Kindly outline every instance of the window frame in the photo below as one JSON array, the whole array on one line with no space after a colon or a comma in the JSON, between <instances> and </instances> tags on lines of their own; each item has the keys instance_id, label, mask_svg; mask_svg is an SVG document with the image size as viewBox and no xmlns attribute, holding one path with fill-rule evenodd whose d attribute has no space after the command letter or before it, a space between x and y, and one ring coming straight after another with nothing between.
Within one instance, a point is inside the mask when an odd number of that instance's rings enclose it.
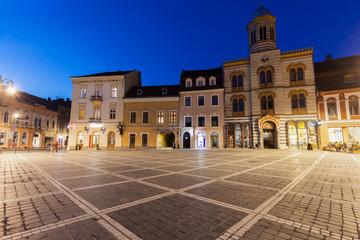
<instances>
[{"instance_id":1,"label":"window frame","mask_svg":"<svg viewBox=\"0 0 360 240\"><path fill-rule=\"evenodd\" d=\"M200 107L205 107L205 95L198 95L197 98L198 101L196 102L198 103L197 106ZM200 105L200 98L203 98L202 105Z\"/></svg>"},{"instance_id":2,"label":"window frame","mask_svg":"<svg viewBox=\"0 0 360 240\"><path fill-rule=\"evenodd\" d=\"M142 111L142 124L147 125L149 124L149 120L150 112L148 111ZM147 116L145 119L145 114L147 114ZM146 122L144 121L147 120Z\"/></svg>"},{"instance_id":3,"label":"window frame","mask_svg":"<svg viewBox=\"0 0 360 240\"><path fill-rule=\"evenodd\" d=\"M206 116L204 115L198 115L197 118L198 119L197 126L200 127L206 127ZM200 126L200 118L201 118L205 119L203 121L204 125L202 126Z\"/></svg>"},{"instance_id":4,"label":"window frame","mask_svg":"<svg viewBox=\"0 0 360 240\"><path fill-rule=\"evenodd\" d=\"M130 111L129 114L129 118L130 116L129 121L130 119L129 123L134 125L135 123L136 125L137 119L137 112L135 111Z\"/></svg>"},{"instance_id":5,"label":"window frame","mask_svg":"<svg viewBox=\"0 0 360 240\"><path fill-rule=\"evenodd\" d=\"M116 86L112 86L110 89L110 98L117 98L118 96L118 87Z\"/></svg>"},{"instance_id":6,"label":"window frame","mask_svg":"<svg viewBox=\"0 0 360 240\"><path fill-rule=\"evenodd\" d=\"M169 124L176 124L177 122L177 110L169 110ZM172 113L175 113L175 116L172 116ZM175 118L174 121L172 121L173 117Z\"/></svg>"},{"instance_id":7,"label":"window frame","mask_svg":"<svg viewBox=\"0 0 360 240\"><path fill-rule=\"evenodd\" d=\"M184 96L184 107L191 107L192 103L192 97L190 96ZM189 105L187 105L187 102L189 102ZM188 98L189 101L187 101Z\"/></svg>"},{"instance_id":8,"label":"window frame","mask_svg":"<svg viewBox=\"0 0 360 240\"><path fill-rule=\"evenodd\" d=\"M165 111L163 110L158 110L156 114L157 118L156 116L156 123L159 124L165 124ZM162 112L162 116L158 114L161 114ZM160 117L161 119L163 121L160 121Z\"/></svg>"},{"instance_id":9,"label":"window frame","mask_svg":"<svg viewBox=\"0 0 360 240\"><path fill-rule=\"evenodd\" d=\"M219 106L219 94L212 94L211 97L211 106ZM214 104L214 97L216 97L216 103L218 104Z\"/></svg>"},{"instance_id":10,"label":"window frame","mask_svg":"<svg viewBox=\"0 0 360 240\"><path fill-rule=\"evenodd\" d=\"M190 116L184 116L184 127L193 127L193 123L192 118L194 117ZM186 119L190 119L190 126L186 126L186 122L187 124Z\"/></svg>"},{"instance_id":11,"label":"window frame","mask_svg":"<svg viewBox=\"0 0 360 240\"><path fill-rule=\"evenodd\" d=\"M215 127L219 127L219 115L211 115L210 118L210 123L211 127ZM217 125L215 126L213 124L213 118L217 118Z\"/></svg>"}]
</instances>

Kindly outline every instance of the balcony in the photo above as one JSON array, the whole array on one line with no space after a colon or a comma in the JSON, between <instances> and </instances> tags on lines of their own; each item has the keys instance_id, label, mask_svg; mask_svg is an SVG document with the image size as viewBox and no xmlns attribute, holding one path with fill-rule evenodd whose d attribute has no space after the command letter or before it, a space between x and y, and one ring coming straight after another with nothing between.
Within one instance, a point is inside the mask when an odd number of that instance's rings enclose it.
<instances>
[{"instance_id":1,"label":"balcony","mask_svg":"<svg viewBox=\"0 0 360 240\"><path fill-rule=\"evenodd\" d=\"M90 101L91 101L96 104L101 104L102 102L102 96L96 95L95 96L91 96Z\"/></svg>"},{"instance_id":2,"label":"balcony","mask_svg":"<svg viewBox=\"0 0 360 240\"><path fill-rule=\"evenodd\" d=\"M101 118L89 118L89 123L101 123Z\"/></svg>"}]
</instances>

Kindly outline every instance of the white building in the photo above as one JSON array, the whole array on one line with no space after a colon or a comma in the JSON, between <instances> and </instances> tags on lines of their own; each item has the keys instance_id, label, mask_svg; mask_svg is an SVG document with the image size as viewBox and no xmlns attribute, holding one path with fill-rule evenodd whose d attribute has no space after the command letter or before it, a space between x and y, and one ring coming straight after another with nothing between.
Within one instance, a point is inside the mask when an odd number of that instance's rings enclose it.
<instances>
[{"instance_id":1,"label":"white building","mask_svg":"<svg viewBox=\"0 0 360 240\"><path fill-rule=\"evenodd\" d=\"M124 107L123 98L128 90L133 86L141 86L141 77L140 72L134 71L125 71L107 72L90 75L73 77L70 78L73 83L72 106L71 111L69 141L69 149L90 148L111 149L120 148L122 143L123 107Z\"/></svg>"},{"instance_id":2,"label":"white building","mask_svg":"<svg viewBox=\"0 0 360 240\"><path fill-rule=\"evenodd\" d=\"M281 52L276 43L276 19L269 10L263 7L259 7L253 13L247 27L248 31L249 49L249 58L227 61L223 63L224 73L225 97L226 146L230 148L245 147L277 148L281 149L290 148L306 148L309 142L316 145L318 141L316 121L317 117L313 57L313 49L311 48Z\"/></svg>"}]
</instances>

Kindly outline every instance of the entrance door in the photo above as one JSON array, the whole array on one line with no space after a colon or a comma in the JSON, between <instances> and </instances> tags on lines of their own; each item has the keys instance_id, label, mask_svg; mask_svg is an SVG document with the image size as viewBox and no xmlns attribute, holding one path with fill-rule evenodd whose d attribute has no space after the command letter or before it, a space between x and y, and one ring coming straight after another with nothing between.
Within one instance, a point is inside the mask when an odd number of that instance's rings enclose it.
<instances>
[{"instance_id":1,"label":"entrance door","mask_svg":"<svg viewBox=\"0 0 360 240\"><path fill-rule=\"evenodd\" d=\"M99 132L94 132L93 135L92 144L92 148L94 148L99 147L100 137L100 136Z\"/></svg>"},{"instance_id":2,"label":"entrance door","mask_svg":"<svg viewBox=\"0 0 360 240\"><path fill-rule=\"evenodd\" d=\"M219 142L218 138L219 140L219 135L216 133L211 133L210 137L211 139L211 148L217 148L219 147L219 143L217 142Z\"/></svg>"},{"instance_id":3,"label":"entrance door","mask_svg":"<svg viewBox=\"0 0 360 240\"><path fill-rule=\"evenodd\" d=\"M110 133L109 131L108 138L108 149L114 149L115 147L115 133L111 131Z\"/></svg>"},{"instance_id":4,"label":"entrance door","mask_svg":"<svg viewBox=\"0 0 360 240\"><path fill-rule=\"evenodd\" d=\"M263 136L264 148L270 149L274 149L276 148L275 133L275 125L271 122L265 122L263 125Z\"/></svg>"},{"instance_id":5,"label":"entrance door","mask_svg":"<svg viewBox=\"0 0 360 240\"><path fill-rule=\"evenodd\" d=\"M135 147L135 134L130 134L130 141L129 145L130 149L134 149Z\"/></svg>"},{"instance_id":6,"label":"entrance door","mask_svg":"<svg viewBox=\"0 0 360 240\"><path fill-rule=\"evenodd\" d=\"M190 134L187 132L185 132L183 136L183 148L190 148Z\"/></svg>"},{"instance_id":7,"label":"entrance door","mask_svg":"<svg viewBox=\"0 0 360 240\"><path fill-rule=\"evenodd\" d=\"M40 147L40 134L36 134L38 133L34 134L33 141L33 147L37 147L36 148Z\"/></svg>"}]
</instances>

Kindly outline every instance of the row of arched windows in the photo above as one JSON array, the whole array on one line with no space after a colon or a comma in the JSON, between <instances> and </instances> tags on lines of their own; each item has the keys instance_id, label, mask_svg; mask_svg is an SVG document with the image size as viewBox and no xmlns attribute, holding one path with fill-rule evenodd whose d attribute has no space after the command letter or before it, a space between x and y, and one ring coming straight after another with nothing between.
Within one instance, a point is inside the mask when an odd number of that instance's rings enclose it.
<instances>
[{"instance_id":1,"label":"row of arched windows","mask_svg":"<svg viewBox=\"0 0 360 240\"><path fill-rule=\"evenodd\" d=\"M21 135L21 139L18 137L20 136L19 132L14 132L13 137L11 142L9 142L9 137L7 131L4 130L0 132L0 146L14 146L12 145L19 146L26 146L28 142L28 134L29 133L25 132Z\"/></svg>"},{"instance_id":2,"label":"row of arched windows","mask_svg":"<svg viewBox=\"0 0 360 240\"><path fill-rule=\"evenodd\" d=\"M355 116L359 115L359 99L357 96L353 95L348 98L349 108L350 117L351 116ZM327 99L327 108L328 116L329 118L336 117L336 119L338 115L337 112L337 105L336 101L338 101L334 98L332 97Z\"/></svg>"},{"instance_id":3,"label":"row of arched windows","mask_svg":"<svg viewBox=\"0 0 360 240\"><path fill-rule=\"evenodd\" d=\"M291 86L304 85L305 76L304 71L305 67L303 64L293 65L293 64L288 67L290 83ZM265 67L267 68L262 67L258 69L259 80L260 84L260 88L264 88L273 87L273 80L274 70L271 66ZM230 76L232 83L232 90L235 91L243 91L244 82L244 75L243 73L239 74L233 72Z\"/></svg>"}]
</instances>

